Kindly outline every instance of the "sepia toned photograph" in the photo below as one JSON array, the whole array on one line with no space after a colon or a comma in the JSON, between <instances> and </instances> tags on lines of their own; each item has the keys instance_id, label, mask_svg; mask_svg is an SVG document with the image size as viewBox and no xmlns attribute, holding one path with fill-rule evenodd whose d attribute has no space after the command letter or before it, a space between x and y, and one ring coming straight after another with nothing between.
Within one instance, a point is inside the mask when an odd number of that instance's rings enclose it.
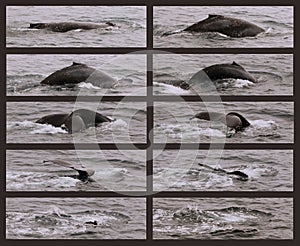
<instances>
[{"instance_id":1,"label":"sepia toned photograph","mask_svg":"<svg viewBox=\"0 0 300 246\"><path fill-rule=\"evenodd\" d=\"M206 240L291 240L294 238L293 233L293 198L154 198L153 215L153 235L154 239L185 240L191 239Z\"/></svg>"},{"instance_id":2,"label":"sepia toned photograph","mask_svg":"<svg viewBox=\"0 0 300 246\"><path fill-rule=\"evenodd\" d=\"M146 56L138 53L122 55L64 55L60 54L50 55L34 55L30 54L22 55L7 55L7 95L10 96L108 96L146 96Z\"/></svg>"},{"instance_id":3,"label":"sepia toned photograph","mask_svg":"<svg viewBox=\"0 0 300 246\"><path fill-rule=\"evenodd\" d=\"M86 48L91 47L145 47L146 43L146 10L144 6L7 6L6 10L7 14L6 21L6 43L7 47L82 47Z\"/></svg>"},{"instance_id":4,"label":"sepia toned photograph","mask_svg":"<svg viewBox=\"0 0 300 246\"><path fill-rule=\"evenodd\" d=\"M293 150L264 150L260 149L238 150L211 149L207 150L191 150L182 149L178 150L154 150L154 169L153 182L155 191L271 191L293 191Z\"/></svg>"},{"instance_id":5,"label":"sepia toned photograph","mask_svg":"<svg viewBox=\"0 0 300 246\"><path fill-rule=\"evenodd\" d=\"M74 239L145 239L146 235L146 223L145 212L146 206L144 198L41 198L37 197L29 198L20 198L15 197L6 199L6 239L43 239L58 239L56 240Z\"/></svg>"},{"instance_id":6,"label":"sepia toned photograph","mask_svg":"<svg viewBox=\"0 0 300 246\"><path fill-rule=\"evenodd\" d=\"M293 95L293 55L287 54L192 54L180 54L165 53L154 55L154 64L153 75L154 95L182 95L186 96L191 95L227 95L231 96L248 95L260 95L264 96L273 95Z\"/></svg>"},{"instance_id":7,"label":"sepia toned photograph","mask_svg":"<svg viewBox=\"0 0 300 246\"><path fill-rule=\"evenodd\" d=\"M64 246L82 244L165 246L182 244L188 246L200 245L254 244L258 246L268 244L297 245L296 207L297 191L297 97L297 11L296 2L290 1L261 2L239 1L128 1L114 0L106 1L4 0L0 3L0 38L2 45L0 79L1 128L0 179L2 183L0 210L3 218L1 245L28 244L55 244Z\"/></svg>"},{"instance_id":8,"label":"sepia toned photograph","mask_svg":"<svg viewBox=\"0 0 300 246\"><path fill-rule=\"evenodd\" d=\"M230 143L294 143L294 107L293 102L186 102L182 100L176 104L167 102L155 102L154 107L154 138L156 143Z\"/></svg>"},{"instance_id":9,"label":"sepia toned photograph","mask_svg":"<svg viewBox=\"0 0 300 246\"><path fill-rule=\"evenodd\" d=\"M294 48L294 24L293 15L294 13L293 6L197 6L154 6L154 25L153 29L154 33L154 48L166 48L170 47L179 48Z\"/></svg>"},{"instance_id":10,"label":"sepia toned photograph","mask_svg":"<svg viewBox=\"0 0 300 246\"><path fill-rule=\"evenodd\" d=\"M118 192L123 191L146 191L146 152L142 150L90 150L80 150L6 150L6 191L59 191L114 191Z\"/></svg>"},{"instance_id":11,"label":"sepia toned photograph","mask_svg":"<svg viewBox=\"0 0 300 246\"><path fill-rule=\"evenodd\" d=\"M96 146L98 142L103 143L144 143L146 140L146 104L142 102L97 102L28 102L24 103L20 102L7 102L7 143L94 143Z\"/></svg>"}]
</instances>

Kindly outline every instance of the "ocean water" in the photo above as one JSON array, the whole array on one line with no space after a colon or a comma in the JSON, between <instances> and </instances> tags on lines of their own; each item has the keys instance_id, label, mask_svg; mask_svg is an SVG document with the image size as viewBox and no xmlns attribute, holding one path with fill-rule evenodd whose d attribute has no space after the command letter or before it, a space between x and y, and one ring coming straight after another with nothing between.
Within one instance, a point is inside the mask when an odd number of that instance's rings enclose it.
<instances>
[{"instance_id":1,"label":"ocean water","mask_svg":"<svg viewBox=\"0 0 300 246\"><path fill-rule=\"evenodd\" d=\"M171 94L180 95L230 95L234 96L243 95L293 95L293 55L283 54L195 54L190 55L182 54L178 54L167 53L163 54L154 55L154 95L167 95ZM214 82L209 81L210 83L204 81L206 77L203 77L203 81L196 81L192 83L188 81L198 72L207 67L217 64L230 64L236 62L246 69L257 81L254 83L250 81L241 79L225 79ZM181 80L190 84L191 88L186 90L167 84L162 80L158 80L160 74L165 74L175 80Z\"/></svg>"},{"instance_id":2,"label":"ocean water","mask_svg":"<svg viewBox=\"0 0 300 246\"><path fill-rule=\"evenodd\" d=\"M292 102L213 102L186 102L182 100L175 104L167 102L156 102L154 105L154 138L156 143L219 143L223 144L228 143L294 143L294 106ZM214 121L208 121L196 119L192 119L193 116L204 111L224 113L236 112L241 114L252 124L243 131L235 133L231 131L222 123Z\"/></svg>"},{"instance_id":3,"label":"ocean water","mask_svg":"<svg viewBox=\"0 0 300 246\"><path fill-rule=\"evenodd\" d=\"M236 239L293 239L293 198L156 198L154 201L153 217L154 239Z\"/></svg>"},{"instance_id":4,"label":"ocean water","mask_svg":"<svg viewBox=\"0 0 300 246\"><path fill-rule=\"evenodd\" d=\"M9 239L145 239L146 236L145 199L141 198L38 198L6 198L6 238Z\"/></svg>"},{"instance_id":5,"label":"ocean water","mask_svg":"<svg viewBox=\"0 0 300 246\"><path fill-rule=\"evenodd\" d=\"M121 95L142 96L146 96L146 56L136 53L121 55L64 55L60 54L48 55L7 55L7 95L12 96L100 96L110 95L117 96ZM98 87L86 81L70 87L70 85L62 86L44 86L39 83L48 76L56 71L66 67L71 66L73 62L83 63L93 68L103 72L118 81L116 86L110 89Z\"/></svg>"},{"instance_id":6,"label":"ocean water","mask_svg":"<svg viewBox=\"0 0 300 246\"><path fill-rule=\"evenodd\" d=\"M168 47L187 48L257 48L270 47L274 48L285 47L293 47L293 22L293 7L289 6L187 6L189 7L181 6L159 6L154 8L154 48ZM180 31L193 24L207 18L209 14L217 14L245 20L257 25L266 31L255 37L233 38L215 33L189 33ZM166 36L161 36L167 32L172 32L176 34Z\"/></svg>"},{"instance_id":7,"label":"ocean water","mask_svg":"<svg viewBox=\"0 0 300 246\"><path fill-rule=\"evenodd\" d=\"M146 16L145 7L123 6L9 6L7 9L7 19L6 42L8 47L98 47L144 47L146 44ZM89 22L101 24L109 21L117 25L114 27L110 27L105 29L83 30L76 30L63 33L52 32L42 29L28 29L30 23L69 22Z\"/></svg>"},{"instance_id":8,"label":"ocean water","mask_svg":"<svg viewBox=\"0 0 300 246\"><path fill-rule=\"evenodd\" d=\"M160 151L156 150L154 153L154 190L157 191L293 191L293 150L263 150L259 149L251 150L218 150L214 149L208 150L181 150L168 150ZM199 163L208 165L213 168L220 168L228 172L240 171L248 176L248 180L241 180L239 176L227 174L219 171L214 171L206 167L199 166Z\"/></svg>"},{"instance_id":9,"label":"ocean water","mask_svg":"<svg viewBox=\"0 0 300 246\"><path fill-rule=\"evenodd\" d=\"M101 102L99 99L99 102L28 102L7 102L7 143L73 143L77 144L84 143L94 143L96 147L98 143L146 143L146 105L142 102ZM60 127L54 127L51 125L34 123L39 119L47 115L62 113L68 114L79 108L87 109L98 112L114 120L109 123L103 123L97 127L91 127L83 131L71 134Z\"/></svg>"},{"instance_id":10,"label":"ocean water","mask_svg":"<svg viewBox=\"0 0 300 246\"><path fill-rule=\"evenodd\" d=\"M9 191L124 191L145 191L146 187L146 169L145 164L146 162L145 151L130 150L80 150L7 150L6 155L6 190ZM65 167L49 163L43 163L44 160L62 160L76 166L82 166L86 169L94 170L96 172L91 177L95 182L84 182L74 177L78 173L70 168Z\"/></svg>"}]
</instances>

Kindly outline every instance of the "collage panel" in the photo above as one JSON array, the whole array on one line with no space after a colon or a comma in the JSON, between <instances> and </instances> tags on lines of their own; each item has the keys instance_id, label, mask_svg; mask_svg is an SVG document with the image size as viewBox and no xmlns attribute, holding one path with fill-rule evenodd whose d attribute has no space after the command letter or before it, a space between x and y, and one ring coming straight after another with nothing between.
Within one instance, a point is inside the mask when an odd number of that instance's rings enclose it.
<instances>
[{"instance_id":1,"label":"collage panel","mask_svg":"<svg viewBox=\"0 0 300 246\"><path fill-rule=\"evenodd\" d=\"M187 102L182 100L176 103L166 102L156 102L154 105L154 137L155 143L218 143L222 144L229 143L294 143L294 106L293 102L201 102Z\"/></svg>"},{"instance_id":2,"label":"collage panel","mask_svg":"<svg viewBox=\"0 0 300 246\"><path fill-rule=\"evenodd\" d=\"M51 54L19 54L15 55L11 54L7 55L7 96L108 96L146 96L146 55L133 52L132 54L113 55L109 54L85 55L78 54L74 55Z\"/></svg>"},{"instance_id":3,"label":"collage panel","mask_svg":"<svg viewBox=\"0 0 300 246\"><path fill-rule=\"evenodd\" d=\"M142 102L130 102L126 101L120 102L101 102L99 98L98 102L25 102L7 102L7 143L72 143L76 144L85 143L95 143L96 147L98 143L146 143L146 120L147 116L146 103Z\"/></svg>"},{"instance_id":4,"label":"collage panel","mask_svg":"<svg viewBox=\"0 0 300 246\"><path fill-rule=\"evenodd\" d=\"M184 240L190 239L207 240L287 240L293 239L293 198L155 198L153 204L153 212L154 216L153 221L153 235L154 239Z\"/></svg>"},{"instance_id":5,"label":"collage panel","mask_svg":"<svg viewBox=\"0 0 300 246\"><path fill-rule=\"evenodd\" d=\"M7 6L6 11L6 43L7 47L82 47L86 48L91 47L146 47L146 8L143 6Z\"/></svg>"},{"instance_id":6,"label":"collage panel","mask_svg":"<svg viewBox=\"0 0 300 246\"><path fill-rule=\"evenodd\" d=\"M294 31L293 6L242 6L204 6L156 6L154 9L154 28L154 47L157 48L244 48L294 48Z\"/></svg>"},{"instance_id":7,"label":"collage panel","mask_svg":"<svg viewBox=\"0 0 300 246\"><path fill-rule=\"evenodd\" d=\"M144 198L43 198L39 197L27 198L21 198L13 197L6 199L6 239L27 239L31 240L36 239L40 240L47 239L86 239L95 239L146 239L146 203Z\"/></svg>"},{"instance_id":8,"label":"collage panel","mask_svg":"<svg viewBox=\"0 0 300 246\"><path fill-rule=\"evenodd\" d=\"M246 95L259 95L263 96L276 95L293 95L293 54L181 54L163 53L154 55L154 95L161 95L227 95L231 96Z\"/></svg>"},{"instance_id":9,"label":"collage panel","mask_svg":"<svg viewBox=\"0 0 300 246\"><path fill-rule=\"evenodd\" d=\"M153 176L154 190L159 191L229 191L270 192L278 191L293 192L293 150L264 150L260 149L250 150L225 150L221 149L197 150L189 150L182 149L178 150L154 150Z\"/></svg>"},{"instance_id":10,"label":"collage panel","mask_svg":"<svg viewBox=\"0 0 300 246\"><path fill-rule=\"evenodd\" d=\"M146 244L166 240L200 240L246 240L261 242L265 240L294 240L294 203L296 186L294 164L295 127L294 68L295 55L294 6L155 6L151 3L144 6L115 5L101 6L85 6L81 5L71 6L49 3L49 6L15 6L3 4L3 12L6 26L3 30L6 42L6 74L3 91L6 104L6 141L4 163L3 203L5 216L3 238L7 241L36 240L145 240ZM71 98L64 98L59 96L78 96L76 102ZM62 144L74 144L74 149L68 149ZM42 55L38 48L46 48ZM209 144L210 150L201 148ZM36 144L44 144L41 149Z\"/></svg>"},{"instance_id":11,"label":"collage panel","mask_svg":"<svg viewBox=\"0 0 300 246\"><path fill-rule=\"evenodd\" d=\"M146 154L144 150L82 150L6 150L6 190L15 192L26 191L37 191L41 192L48 191L75 191L79 192L90 191L146 191Z\"/></svg>"}]
</instances>

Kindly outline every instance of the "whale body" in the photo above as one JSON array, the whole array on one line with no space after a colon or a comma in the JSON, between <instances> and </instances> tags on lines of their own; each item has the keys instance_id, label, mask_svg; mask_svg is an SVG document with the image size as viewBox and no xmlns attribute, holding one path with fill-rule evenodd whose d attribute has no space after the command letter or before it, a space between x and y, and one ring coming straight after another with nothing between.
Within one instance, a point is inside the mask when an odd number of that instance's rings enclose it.
<instances>
[{"instance_id":1,"label":"whale body","mask_svg":"<svg viewBox=\"0 0 300 246\"><path fill-rule=\"evenodd\" d=\"M210 79L214 81L224 79L231 79L229 78L235 79L239 79L248 80L252 82L256 82L257 81L247 70L237 63L235 62L234 62L230 64L217 64L204 68L203 70L207 75Z\"/></svg>"},{"instance_id":2,"label":"whale body","mask_svg":"<svg viewBox=\"0 0 300 246\"><path fill-rule=\"evenodd\" d=\"M228 79L241 79L250 81L254 83L258 81L247 71L247 70L240 65L234 61L233 63L223 64L216 64L205 68L194 74L187 82L176 77L168 74L157 74L153 77L154 81L166 84L170 84L174 86L179 87L182 89L187 90L191 89L194 85L198 83L205 82L209 79L214 82L219 80Z\"/></svg>"},{"instance_id":3,"label":"whale body","mask_svg":"<svg viewBox=\"0 0 300 246\"><path fill-rule=\"evenodd\" d=\"M90 127L96 127L100 124L105 122L109 122L113 121L109 118L99 113L90 110L84 109L79 109L74 111L69 114L53 114L45 116L37 120L35 123L44 124L49 124L56 127L61 127L65 129L70 133L79 132Z\"/></svg>"},{"instance_id":4,"label":"whale body","mask_svg":"<svg viewBox=\"0 0 300 246\"><path fill-rule=\"evenodd\" d=\"M205 111L207 112L201 112L195 115L193 118L196 118L211 121L219 121L226 125L226 126L230 128L235 129L235 131L241 131L245 129L247 127L251 125L247 119L243 116L240 114L235 112L231 112L227 114L226 115L222 113L213 112L209 112Z\"/></svg>"},{"instance_id":5,"label":"whale body","mask_svg":"<svg viewBox=\"0 0 300 246\"><path fill-rule=\"evenodd\" d=\"M81 180L81 181L86 182L94 182L96 181L89 177L91 177L96 172L92 169L87 169L82 166L77 165L75 164L69 163L65 161L57 159L53 160L44 160L43 163L49 163L65 167L70 168L78 172L78 175L73 175L68 177L70 177Z\"/></svg>"},{"instance_id":6,"label":"whale body","mask_svg":"<svg viewBox=\"0 0 300 246\"><path fill-rule=\"evenodd\" d=\"M111 27L116 25L110 22L108 22L101 24L94 23L80 22L54 22L52 23L31 23L29 27L31 29L44 29L49 30L55 32L67 32L72 30L76 30L80 29L85 30L89 30L94 29Z\"/></svg>"},{"instance_id":7,"label":"whale body","mask_svg":"<svg viewBox=\"0 0 300 246\"><path fill-rule=\"evenodd\" d=\"M215 32L223 34L227 36L236 38L247 37L253 37L265 31L264 29L254 24L247 21L235 18L230 17L226 17L222 15L214 15L210 14L207 19L202 20L184 29L183 31L192 32Z\"/></svg>"},{"instance_id":8,"label":"whale body","mask_svg":"<svg viewBox=\"0 0 300 246\"><path fill-rule=\"evenodd\" d=\"M61 69L53 73L40 82L43 85L50 85L50 86L54 85L77 84L81 82L88 82L96 86L103 88L110 88L114 87L117 83L115 79L104 73L100 71L88 66L85 64L73 62L72 65Z\"/></svg>"}]
</instances>

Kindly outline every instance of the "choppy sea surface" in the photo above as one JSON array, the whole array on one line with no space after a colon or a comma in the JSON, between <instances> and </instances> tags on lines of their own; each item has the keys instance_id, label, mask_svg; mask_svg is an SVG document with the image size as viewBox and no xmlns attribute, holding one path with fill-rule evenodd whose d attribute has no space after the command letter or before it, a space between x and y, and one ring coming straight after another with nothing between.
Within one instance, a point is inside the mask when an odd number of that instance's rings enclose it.
<instances>
[{"instance_id":1,"label":"choppy sea surface","mask_svg":"<svg viewBox=\"0 0 300 246\"><path fill-rule=\"evenodd\" d=\"M186 102L182 100L176 103L162 102L155 103L154 108L154 138L157 143L249 143L294 143L294 106L292 102L220 102ZM204 111L223 113L236 112L242 115L248 120L251 125L242 131L236 133L231 131L221 122L192 119L196 114Z\"/></svg>"},{"instance_id":2,"label":"choppy sea surface","mask_svg":"<svg viewBox=\"0 0 300 246\"><path fill-rule=\"evenodd\" d=\"M146 107L145 103L133 102L81 102L76 102L7 102L7 142L10 143L96 143L110 143L146 143ZM109 123L103 123L97 127L91 127L81 132L70 134L62 128L46 124L42 124L34 123L39 119L47 115L64 113L68 114L79 108L87 109L98 112L114 120Z\"/></svg>"},{"instance_id":3,"label":"choppy sea surface","mask_svg":"<svg viewBox=\"0 0 300 246\"><path fill-rule=\"evenodd\" d=\"M146 56L140 54L135 53L123 55L65 55L59 54L51 55L7 55L7 82L6 87L8 96L104 96L108 95L117 96L129 95L134 96L146 96ZM71 66L73 62L82 63L87 65L92 68L105 73L117 81L116 85L111 88L103 88L94 84L89 82L89 79L78 84L73 85L69 84L64 86L55 86L41 85L40 82L53 73L66 67Z\"/></svg>"},{"instance_id":4,"label":"choppy sea surface","mask_svg":"<svg viewBox=\"0 0 300 246\"><path fill-rule=\"evenodd\" d=\"M7 19L6 42L8 47L144 47L146 43L146 16L145 7L127 6L9 6L7 9ZM47 22L89 22L98 24L102 24L106 22L113 22L116 26L103 29L85 30L75 30L63 33L54 32L43 29L28 29L30 23L44 23Z\"/></svg>"},{"instance_id":5,"label":"choppy sea surface","mask_svg":"<svg viewBox=\"0 0 300 246\"><path fill-rule=\"evenodd\" d=\"M146 187L146 169L145 164L146 162L145 151L113 150L99 150L7 150L6 155L6 190L9 191L124 191L145 191ZM58 160L62 160L76 167L83 168L83 170L93 170L95 173L90 177L93 181L82 181L77 178L78 172L70 168L49 163L42 163L45 161Z\"/></svg>"},{"instance_id":6,"label":"choppy sea surface","mask_svg":"<svg viewBox=\"0 0 300 246\"><path fill-rule=\"evenodd\" d=\"M6 198L6 238L9 239L145 239L146 236L145 199L141 198Z\"/></svg>"},{"instance_id":7,"label":"choppy sea surface","mask_svg":"<svg viewBox=\"0 0 300 246\"><path fill-rule=\"evenodd\" d=\"M207 48L241 48L286 47L293 47L294 24L293 15L293 7L289 6L196 6L164 6L154 7L154 47L158 48L162 47ZM216 14L246 20L263 28L265 32L260 34L255 37L233 38L215 33L195 33L181 32L183 29L208 17L208 14ZM167 36L162 35L167 32L173 32L174 34Z\"/></svg>"},{"instance_id":8,"label":"choppy sea surface","mask_svg":"<svg viewBox=\"0 0 300 246\"><path fill-rule=\"evenodd\" d=\"M293 191L293 150L236 150L181 150L168 150L160 151L156 150L154 153L154 190L157 191L249 191ZM235 171L239 171L247 175L248 179L243 179L239 176L230 174ZM208 166L201 166L198 164L204 164ZM228 173L218 170L220 169L224 170ZM218 169L213 171L211 168Z\"/></svg>"},{"instance_id":9,"label":"choppy sea surface","mask_svg":"<svg viewBox=\"0 0 300 246\"><path fill-rule=\"evenodd\" d=\"M279 54L195 54L191 55L166 53L162 54L154 55L154 95L165 95L169 94L182 95L229 95L233 96L244 95L293 95L293 55ZM205 75L195 80L193 76L203 69L216 64L230 64L236 62L249 72L256 80L256 83L245 79L224 79L216 81L209 81L205 82ZM188 83L191 87L188 91L175 86L172 81L180 80ZM166 80L161 79L160 75L164 75ZM168 76L171 81L166 85Z\"/></svg>"},{"instance_id":10,"label":"choppy sea surface","mask_svg":"<svg viewBox=\"0 0 300 246\"><path fill-rule=\"evenodd\" d=\"M154 217L153 221L154 233L154 239L235 239L293 239L293 202L292 198L156 198L154 201Z\"/></svg>"}]
</instances>

